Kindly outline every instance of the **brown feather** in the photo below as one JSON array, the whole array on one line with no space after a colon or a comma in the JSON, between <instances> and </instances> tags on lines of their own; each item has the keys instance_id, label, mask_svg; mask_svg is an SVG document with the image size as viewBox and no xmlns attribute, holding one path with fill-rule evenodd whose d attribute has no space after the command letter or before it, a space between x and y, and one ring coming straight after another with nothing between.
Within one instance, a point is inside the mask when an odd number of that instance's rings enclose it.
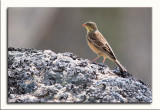
<instances>
[{"instance_id":1,"label":"brown feather","mask_svg":"<svg viewBox=\"0 0 160 110\"><path fill-rule=\"evenodd\" d=\"M115 54L114 53L110 46L106 40L103 36L99 31L94 31L96 32L92 32L88 34L87 38L89 42L95 46L95 47L103 52L108 55L113 59L111 60L116 60Z\"/></svg>"}]
</instances>

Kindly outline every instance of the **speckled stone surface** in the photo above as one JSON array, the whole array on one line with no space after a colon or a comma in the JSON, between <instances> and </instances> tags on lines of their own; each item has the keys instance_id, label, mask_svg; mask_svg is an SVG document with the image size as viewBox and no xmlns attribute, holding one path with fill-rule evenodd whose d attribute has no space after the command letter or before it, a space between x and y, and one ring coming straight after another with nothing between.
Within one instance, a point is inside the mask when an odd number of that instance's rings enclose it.
<instances>
[{"instance_id":1,"label":"speckled stone surface","mask_svg":"<svg viewBox=\"0 0 160 110\"><path fill-rule=\"evenodd\" d=\"M16 48L9 47L8 50L8 103L152 103L152 92L148 85L139 79L135 78L129 73L121 73L118 68L111 70L108 67L108 66L102 63L92 63L87 59L78 58L77 56L72 53L67 52L63 53L55 53L50 50L43 50L45 51L40 50L20 48L14 49Z\"/></svg>"}]
</instances>

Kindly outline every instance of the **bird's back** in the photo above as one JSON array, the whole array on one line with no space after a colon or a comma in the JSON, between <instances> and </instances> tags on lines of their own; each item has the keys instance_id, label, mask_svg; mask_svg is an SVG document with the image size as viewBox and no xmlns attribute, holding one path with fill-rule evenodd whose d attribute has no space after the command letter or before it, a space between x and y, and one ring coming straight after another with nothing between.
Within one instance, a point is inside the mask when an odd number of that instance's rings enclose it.
<instances>
[{"instance_id":1,"label":"bird's back","mask_svg":"<svg viewBox=\"0 0 160 110\"><path fill-rule=\"evenodd\" d=\"M115 60L116 58L114 53L112 49L107 41L101 33L97 30L97 31L92 32L87 34L87 40L92 44L99 50L110 56L111 58Z\"/></svg>"}]
</instances>

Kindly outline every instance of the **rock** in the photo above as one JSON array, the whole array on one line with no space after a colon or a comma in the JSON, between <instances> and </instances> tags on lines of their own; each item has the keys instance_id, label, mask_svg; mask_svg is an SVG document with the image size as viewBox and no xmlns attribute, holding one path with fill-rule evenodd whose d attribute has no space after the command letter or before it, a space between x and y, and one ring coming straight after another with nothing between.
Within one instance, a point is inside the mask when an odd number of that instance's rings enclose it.
<instances>
[{"instance_id":1,"label":"rock","mask_svg":"<svg viewBox=\"0 0 160 110\"><path fill-rule=\"evenodd\" d=\"M72 53L67 52L63 53L59 53L57 54L49 50L42 51L33 49L17 48L9 47L8 50L8 103L48 103L66 102L75 103L152 103L152 92L148 84L145 84L142 80L135 78L129 73L121 73L118 67L113 70L110 70L108 66L102 63L91 63L89 60L80 58Z\"/></svg>"}]
</instances>

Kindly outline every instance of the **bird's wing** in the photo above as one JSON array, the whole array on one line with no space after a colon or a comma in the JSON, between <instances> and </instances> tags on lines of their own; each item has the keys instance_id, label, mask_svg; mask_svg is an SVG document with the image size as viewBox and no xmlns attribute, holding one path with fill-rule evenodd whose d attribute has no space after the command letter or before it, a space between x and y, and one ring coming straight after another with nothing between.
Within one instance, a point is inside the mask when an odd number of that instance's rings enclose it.
<instances>
[{"instance_id":1,"label":"bird's wing","mask_svg":"<svg viewBox=\"0 0 160 110\"><path fill-rule=\"evenodd\" d=\"M88 34L88 38L87 36L88 41L92 44L98 49L110 56L112 59L116 60L116 59L115 55L112 49L109 44L100 32L96 32Z\"/></svg>"}]
</instances>

